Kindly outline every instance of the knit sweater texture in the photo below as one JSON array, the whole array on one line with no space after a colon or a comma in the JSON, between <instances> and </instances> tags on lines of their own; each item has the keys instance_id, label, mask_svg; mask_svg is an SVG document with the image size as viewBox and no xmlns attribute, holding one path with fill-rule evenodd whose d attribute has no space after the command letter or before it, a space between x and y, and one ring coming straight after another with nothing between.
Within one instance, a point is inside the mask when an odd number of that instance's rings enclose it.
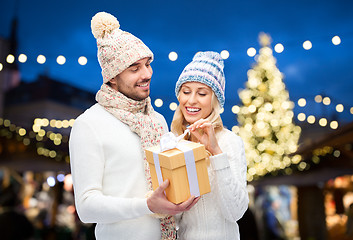
<instances>
[{"instance_id":1,"label":"knit sweater texture","mask_svg":"<svg viewBox=\"0 0 353 240\"><path fill-rule=\"evenodd\" d=\"M139 136L131 131L129 127L120 121L98 104L95 104L76 119L71 131L69 144L71 169L73 180L76 207L80 220L85 223L97 223L95 233L97 240L123 239L146 240L144 239L156 240L161 238L160 223L159 219L152 217L152 213L147 206L147 200L145 196L148 191L144 170L143 159L143 152ZM163 116L156 112L156 116L161 122L165 131L168 132L168 127Z\"/></svg>"},{"instance_id":2,"label":"knit sweater texture","mask_svg":"<svg viewBox=\"0 0 353 240\"><path fill-rule=\"evenodd\" d=\"M187 211L177 216L179 228L178 234L180 240L240 240L238 225L236 221L242 217L248 207L249 200L246 185L246 177L247 167L243 142L240 137L226 129L217 133L216 137L223 153L210 157L210 164L208 168L209 177L211 188L211 192L203 195L194 207Z\"/></svg>"}]
</instances>

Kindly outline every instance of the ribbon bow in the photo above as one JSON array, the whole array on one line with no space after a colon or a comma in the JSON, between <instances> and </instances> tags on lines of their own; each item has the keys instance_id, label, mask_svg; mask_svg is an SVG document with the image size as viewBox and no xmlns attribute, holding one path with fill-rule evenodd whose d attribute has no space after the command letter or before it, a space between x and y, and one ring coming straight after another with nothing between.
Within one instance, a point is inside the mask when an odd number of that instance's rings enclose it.
<instances>
[{"instance_id":1,"label":"ribbon bow","mask_svg":"<svg viewBox=\"0 0 353 240\"><path fill-rule=\"evenodd\" d=\"M188 129L186 129L183 134L177 137L171 132L165 133L167 134L162 135L160 142L160 148L161 152L162 152L175 148L177 148L178 142L182 139L183 139L186 134L190 132L190 130Z\"/></svg>"},{"instance_id":2,"label":"ribbon bow","mask_svg":"<svg viewBox=\"0 0 353 240\"><path fill-rule=\"evenodd\" d=\"M177 137L173 133L169 132L162 136L160 142L160 150L159 152L163 152L172 149L176 148L182 151L184 154L186 168L189 181L190 193L194 196L200 196L200 192L198 182L196 167L194 155L192 149L185 145L185 142L180 142L184 137L191 130L186 129L183 134ZM163 182L163 180L159 161L158 152L153 152L153 155L156 172L159 185Z\"/></svg>"}]
</instances>

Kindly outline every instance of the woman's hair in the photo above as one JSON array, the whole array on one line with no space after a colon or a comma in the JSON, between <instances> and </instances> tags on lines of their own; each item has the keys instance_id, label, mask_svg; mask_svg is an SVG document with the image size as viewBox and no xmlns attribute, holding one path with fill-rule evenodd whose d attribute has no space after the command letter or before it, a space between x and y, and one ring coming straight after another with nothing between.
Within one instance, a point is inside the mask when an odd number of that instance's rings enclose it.
<instances>
[{"instance_id":1,"label":"woman's hair","mask_svg":"<svg viewBox=\"0 0 353 240\"><path fill-rule=\"evenodd\" d=\"M210 121L213 125L215 132L217 132L223 129L223 123L221 119L220 114L221 108L218 100L213 91L212 92L212 98L211 103L212 111L211 113L206 119ZM171 130L174 134L181 135L189 124L185 119L180 109L180 104L175 111L171 125ZM179 93L178 95L178 101L179 99Z\"/></svg>"}]
</instances>

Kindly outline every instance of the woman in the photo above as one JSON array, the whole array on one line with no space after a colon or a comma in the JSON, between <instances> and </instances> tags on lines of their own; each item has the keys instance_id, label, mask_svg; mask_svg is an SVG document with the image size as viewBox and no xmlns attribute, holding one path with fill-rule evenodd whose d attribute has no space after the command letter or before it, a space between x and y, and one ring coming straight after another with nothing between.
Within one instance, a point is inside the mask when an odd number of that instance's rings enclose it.
<instances>
[{"instance_id":1,"label":"woman","mask_svg":"<svg viewBox=\"0 0 353 240\"><path fill-rule=\"evenodd\" d=\"M234 133L224 128L220 115L220 111L224 104L225 80L223 70L223 61L217 52L199 52L185 68L177 81L175 90L179 105L174 115L171 127L173 133L180 136L188 127L191 134L187 135L186 139L204 144L211 155L208 171L211 188L211 192L202 196L194 207L178 216L179 230L178 234L181 239L193 240L200 239L205 240L210 239L215 240L240 239L238 226L236 221L240 219L247 209L249 200L246 188L246 161L242 139Z\"/></svg>"}]
</instances>

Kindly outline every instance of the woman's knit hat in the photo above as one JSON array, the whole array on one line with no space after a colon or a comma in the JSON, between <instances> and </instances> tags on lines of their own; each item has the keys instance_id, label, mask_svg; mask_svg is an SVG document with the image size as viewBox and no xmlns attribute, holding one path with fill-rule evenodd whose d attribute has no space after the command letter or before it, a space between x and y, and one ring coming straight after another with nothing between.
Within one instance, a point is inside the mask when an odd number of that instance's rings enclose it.
<instances>
[{"instance_id":1,"label":"woman's knit hat","mask_svg":"<svg viewBox=\"0 0 353 240\"><path fill-rule=\"evenodd\" d=\"M223 107L225 100L225 78L223 70L224 66L223 60L219 54L215 52L209 51L204 52L199 52L194 56L192 61L185 67L180 76L176 84L175 91L176 96L178 96L181 87L183 83L190 82L199 82L205 84L210 87L214 92L219 102L221 107Z\"/></svg>"},{"instance_id":2,"label":"woman's knit hat","mask_svg":"<svg viewBox=\"0 0 353 240\"><path fill-rule=\"evenodd\" d=\"M111 14L104 12L99 12L91 19L91 29L93 34L97 41L98 53L97 51L98 60L102 70L103 82L106 83L137 61L144 58L149 57L153 60L153 54L149 48L139 39L133 35L120 29L119 30L120 25L117 19Z\"/></svg>"}]
</instances>

